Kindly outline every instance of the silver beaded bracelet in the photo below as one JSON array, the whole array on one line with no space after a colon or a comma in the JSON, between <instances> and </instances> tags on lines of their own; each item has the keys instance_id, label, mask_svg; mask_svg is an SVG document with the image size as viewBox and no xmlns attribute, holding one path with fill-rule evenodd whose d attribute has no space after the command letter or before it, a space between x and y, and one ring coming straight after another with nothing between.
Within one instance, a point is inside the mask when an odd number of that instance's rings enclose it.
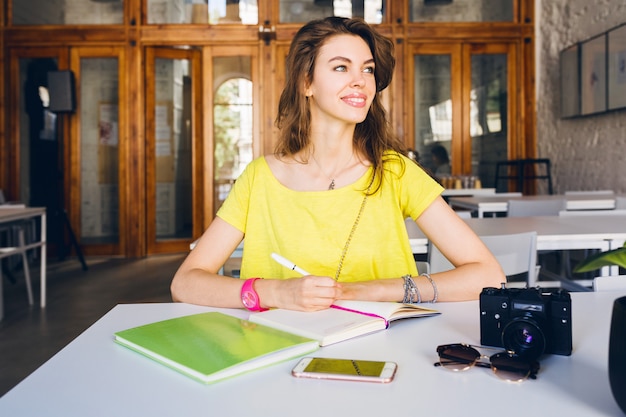
<instances>
[{"instance_id":1,"label":"silver beaded bracelet","mask_svg":"<svg viewBox=\"0 0 626 417\"><path fill-rule=\"evenodd\" d=\"M436 284L429 274L427 273L422 273L421 276L425 276L429 281L431 284L433 288L434 293L433 298L431 301L431 303L435 303L437 302L438 294L438 289Z\"/></svg>"},{"instance_id":2,"label":"silver beaded bracelet","mask_svg":"<svg viewBox=\"0 0 626 417\"><path fill-rule=\"evenodd\" d=\"M412 275L403 275L404 285L404 294L403 303L421 303L421 296L419 290L416 285L411 276Z\"/></svg>"}]
</instances>

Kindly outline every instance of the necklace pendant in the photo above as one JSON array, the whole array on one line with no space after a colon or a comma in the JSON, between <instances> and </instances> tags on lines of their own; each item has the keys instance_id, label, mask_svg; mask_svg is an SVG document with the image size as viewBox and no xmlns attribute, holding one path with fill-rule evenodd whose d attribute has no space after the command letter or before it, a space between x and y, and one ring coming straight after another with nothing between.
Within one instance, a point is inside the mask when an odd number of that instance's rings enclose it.
<instances>
[{"instance_id":1,"label":"necklace pendant","mask_svg":"<svg viewBox=\"0 0 626 417\"><path fill-rule=\"evenodd\" d=\"M335 180L333 179L331 179L331 183L329 185L328 190L334 190L335 188Z\"/></svg>"}]
</instances>

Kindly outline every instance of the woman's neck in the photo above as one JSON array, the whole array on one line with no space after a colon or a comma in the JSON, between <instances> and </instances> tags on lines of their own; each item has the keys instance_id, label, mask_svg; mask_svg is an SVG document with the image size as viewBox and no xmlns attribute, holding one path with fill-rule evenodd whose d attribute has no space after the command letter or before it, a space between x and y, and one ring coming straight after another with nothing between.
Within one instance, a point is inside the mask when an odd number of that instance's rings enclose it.
<instances>
[{"instance_id":1,"label":"woman's neck","mask_svg":"<svg viewBox=\"0 0 626 417\"><path fill-rule=\"evenodd\" d=\"M333 153L325 152L321 152L313 150L311 154L310 158L317 167L322 175L328 178L329 182L328 189L331 190L336 188L336 179L340 178L355 162L355 157L353 149L350 153L345 152Z\"/></svg>"}]
</instances>

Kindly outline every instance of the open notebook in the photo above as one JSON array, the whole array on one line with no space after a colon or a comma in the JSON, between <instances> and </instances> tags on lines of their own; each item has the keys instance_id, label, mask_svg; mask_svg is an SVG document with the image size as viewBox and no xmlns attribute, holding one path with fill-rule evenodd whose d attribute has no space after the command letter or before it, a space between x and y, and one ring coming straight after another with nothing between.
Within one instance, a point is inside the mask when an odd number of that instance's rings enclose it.
<instances>
[{"instance_id":1,"label":"open notebook","mask_svg":"<svg viewBox=\"0 0 626 417\"><path fill-rule=\"evenodd\" d=\"M303 312L280 309L275 309L251 314L248 320L319 341L320 347L388 328L390 322L401 319L432 316L441 314L435 310L414 304L406 304L394 302L348 301L337 301L332 308L313 312Z\"/></svg>"}]
</instances>

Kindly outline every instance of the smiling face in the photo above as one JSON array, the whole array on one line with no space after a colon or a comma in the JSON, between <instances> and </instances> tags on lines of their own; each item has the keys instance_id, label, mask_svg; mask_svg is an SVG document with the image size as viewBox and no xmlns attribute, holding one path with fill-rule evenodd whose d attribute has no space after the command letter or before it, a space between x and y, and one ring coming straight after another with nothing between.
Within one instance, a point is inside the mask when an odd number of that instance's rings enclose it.
<instances>
[{"instance_id":1,"label":"smiling face","mask_svg":"<svg viewBox=\"0 0 626 417\"><path fill-rule=\"evenodd\" d=\"M312 81L304 91L309 98L312 125L317 125L321 122L341 121L345 123L354 124L362 122L367 115L371 104L376 93L376 85L374 73L374 60L371 52L366 42L358 36L350 35L339 35L329 38L321 48L316 58Z\"/></svg>"}]
</instances>

